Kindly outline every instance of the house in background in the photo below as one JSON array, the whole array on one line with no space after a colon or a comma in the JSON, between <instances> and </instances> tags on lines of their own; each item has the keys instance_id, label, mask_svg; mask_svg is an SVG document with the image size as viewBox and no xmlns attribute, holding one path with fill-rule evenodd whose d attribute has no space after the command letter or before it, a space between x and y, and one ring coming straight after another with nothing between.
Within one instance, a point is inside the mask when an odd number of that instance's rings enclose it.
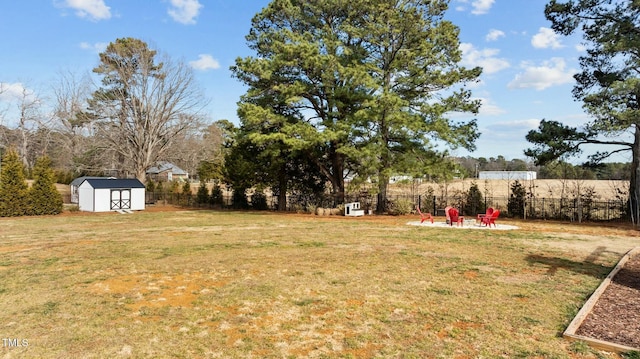
<instances>
[{"instance_id":1,"label":"house in background","mask_svg":"<svg viewBox=\"0 0 640 359\"><path fill-rule=\"evenodd\" d=\"M89 178L83 180L78 187L78 203L80 211L97 212L103 212L125 210L145 210L145 186L137 179L96 178Z\"/></svg>"},{"instance_id":2,"label":"house in background","mask_svg":"<svg viewBox=\"0 0 640 359\"><path fill-rule=\"evenodd\" d=\"M148 178L149 178L156 182L162 181L165 182L179 180L188 180L188 173L174 164L169 162L162 161L156 166L149 168L146 173Z\"/></svg>"}]
</instances>

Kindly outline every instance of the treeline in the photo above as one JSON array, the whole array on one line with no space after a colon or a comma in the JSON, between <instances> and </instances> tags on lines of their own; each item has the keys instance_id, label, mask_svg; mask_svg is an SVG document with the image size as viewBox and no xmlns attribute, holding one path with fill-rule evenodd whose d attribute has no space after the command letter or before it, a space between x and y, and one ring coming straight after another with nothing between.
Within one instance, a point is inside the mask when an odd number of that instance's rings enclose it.
<instances>
[{"instance_id":1,"label":"treeline","mask_svg":"<svg viewBox=\"0 0 640 359\"><path fill-rule=\"evenodd\" d=\"M611 163L589 164L576 165L563 161L554 161L548 164L541 166L534 165L533 161L529 161L520 159L506 160L503 156L499 155L500 156L487 158L483 157L464 157L456 158L455 162L459 164L459 173L460 177L469 178L477 178L480 171L536 171L538 179L570 179L593 180L630 180L631 172L631 163L609 162Z\"/></svg>"},{"instance_id":2,"label":"treeline","mask_svg":"<svg viewBox=\"0 0 640 359\"><path fill-rule=\"evenodd\" d=\"M41 157L36 160L32 170L33 182L30 187L26 180L24 166L15 150L8 150L3 157L0 169L0 217L9 217L31 215L49 215L62 213L63 207L63 200L61 195L55 187L53 171L50 166L52 162L46 157Z\"/></svg>"}]
</instances>

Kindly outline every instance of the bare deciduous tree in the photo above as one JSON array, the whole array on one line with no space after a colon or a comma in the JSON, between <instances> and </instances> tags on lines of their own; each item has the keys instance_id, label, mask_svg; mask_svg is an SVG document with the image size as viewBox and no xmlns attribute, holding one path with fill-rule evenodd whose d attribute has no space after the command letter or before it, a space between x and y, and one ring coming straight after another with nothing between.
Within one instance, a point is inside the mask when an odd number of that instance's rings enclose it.
<instances>
[{"instance_id":1,"label":"bare deciduous tree","mask_svg":"<svg viewBox=\"0 0 640 359\"><path fill-rule=\"evenodd\" d=\"M60 73L58 82L53 89L55 101L53 115L55 121L53 128L57 132L56 141L56 154L52 156L58 167L78 174L83 173L93 173L100 172L104 167L104 151L98 151L97 148L106 148L98 143L92 121L86 116L87 100L91 95L92 87L91 81L88 75L78 76L70 72Z\"/></svg>"},{"instance_id":2,"label":"bare deciduous tree","mask_svg":"<svg viewBox=\"0 0 640 359\"><path fill-rule=\"evenodd\" d=\"M93 95L90 101L91 115L96 121L98 134L118 156L116 164L121 173L131 173L144 182L147 170L165 155L171 147L175 139L194 125L198 110L205 105L194 81L191 69L182 62L174 62L166 56L161 63L155 61L157 51L149 49L146 43L140 40L131 38L122 38L110 43L104 52L100 54L100 65L92 71L102 76L102 85Z\"/></svg>"},{"instance_id":3,"label":"bare deciduous tree","mask_svg":"<svg viewBox=\"0 0 640 359\"><path fill-rule=\"evenodd\" d=\"M15 103L15 110L8 108L4 115L4 119L15 126L13 130L8 126L3 128L3 138L4 146L15 148L23 165L27 168L31 168L35 162L36 158L45 154L48 148L51 136L47 126L49 121L42 115L43 100L36 92L25 87L21 84L17 84L11 88L8 87L3 90L9 94L11 106Z\"/></svg>"},{"instance_id":4,"label":"bare deciduous tree","mask_svg":"<svg viewBox=\"0 0 640 359\"><path fill-rule=\"evenodd\" d=\"M167 159L177 164L191 174L195 174L202 162L218 163L221 165L224 160L223 141L223 137L222 130L216 122L211 124L205 125L183 133L174 141L174 145L170 154Z\"/></svg>"}]
</instances>

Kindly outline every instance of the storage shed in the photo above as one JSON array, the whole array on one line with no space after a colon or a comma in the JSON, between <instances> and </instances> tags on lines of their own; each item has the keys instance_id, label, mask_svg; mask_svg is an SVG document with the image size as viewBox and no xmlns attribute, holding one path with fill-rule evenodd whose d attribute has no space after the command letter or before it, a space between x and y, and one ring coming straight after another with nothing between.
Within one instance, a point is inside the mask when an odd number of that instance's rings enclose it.
<instances>
[{"instance_id":1,"label":"storage shed","mask_svg":"<svg viewBox=\"0 0 640 359\"><path fill-rule=\"evenodd\" d=\"M103 212L123 210L145 210L145 185L137 179L94 178L87 178L78 186L78 203L80 211L99 212Z\"/></svg>"}]
</instances>

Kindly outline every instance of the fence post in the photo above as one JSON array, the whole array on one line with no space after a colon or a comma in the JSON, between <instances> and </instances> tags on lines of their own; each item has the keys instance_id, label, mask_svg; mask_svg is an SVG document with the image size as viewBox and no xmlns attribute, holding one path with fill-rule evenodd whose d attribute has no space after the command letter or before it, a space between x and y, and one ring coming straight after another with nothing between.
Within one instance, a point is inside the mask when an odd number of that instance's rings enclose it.
<instances>
[{"instance_id":1,"label":"fence post","mask_svg":"<svg viewBox=\"0 0 640 359\"><path fill-rule=\"evenodd\" d=\"M433 208L433 212L432 212L434 216L437 215L436 200L436 196L434 195L432 196Z\"/></svg>"},{"instance_id":2,"label":"fence post","mask_svg":"<svg viewBox=\"0 0 640 359\"><path fill-rule=\"evenodd\" d=\"M577 201L577 207L578 205L577 211L578 219L578 223L581 223L582 221L582 216L583 212L582 203L580 198L578 198Z\"/></svg>"}]
</instances>

